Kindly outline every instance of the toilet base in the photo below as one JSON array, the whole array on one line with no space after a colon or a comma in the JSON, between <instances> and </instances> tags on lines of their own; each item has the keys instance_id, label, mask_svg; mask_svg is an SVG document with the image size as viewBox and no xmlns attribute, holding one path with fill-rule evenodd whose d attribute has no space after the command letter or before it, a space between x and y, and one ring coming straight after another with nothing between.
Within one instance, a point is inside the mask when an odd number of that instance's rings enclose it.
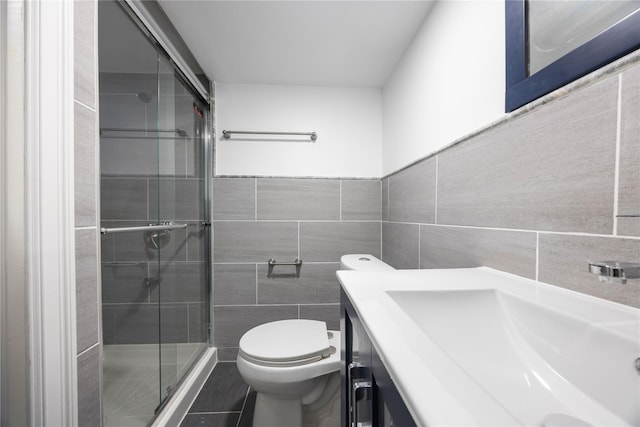
<instances>
[{"instance_id":1,"label":"toilet base","mask_svg":"<svg viewBox=\"0 0 640 427\"><path fill-rule=\"evenodd\" d=\"M253 423L253 427L302 427L302 404L301 399L280 399L261 393L257 393L254 412Z\"/></svg>"}]
</instances>

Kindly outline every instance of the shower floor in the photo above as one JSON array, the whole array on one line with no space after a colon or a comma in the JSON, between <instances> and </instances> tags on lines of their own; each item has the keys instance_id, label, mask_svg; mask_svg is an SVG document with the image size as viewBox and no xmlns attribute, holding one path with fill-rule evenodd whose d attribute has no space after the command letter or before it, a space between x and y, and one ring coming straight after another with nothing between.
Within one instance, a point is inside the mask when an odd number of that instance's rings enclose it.
<instances>
[{"instance_id":1,"label":"shower floor","mask_svg":"<svg viewBox=\"0 0 640 427\"><path fill-rule=\"evenodd\" d=\"M145 427L153 417L159 404L160 380L160 368L158 364L158 356L159 346L155 344L131 344L127 345L105 345L103 349L103 426L108 427ZM186 343L162 346L162 373L165 378L181 378L199 354L204 347L204 343Z\"/></svg>"}]
</instances>

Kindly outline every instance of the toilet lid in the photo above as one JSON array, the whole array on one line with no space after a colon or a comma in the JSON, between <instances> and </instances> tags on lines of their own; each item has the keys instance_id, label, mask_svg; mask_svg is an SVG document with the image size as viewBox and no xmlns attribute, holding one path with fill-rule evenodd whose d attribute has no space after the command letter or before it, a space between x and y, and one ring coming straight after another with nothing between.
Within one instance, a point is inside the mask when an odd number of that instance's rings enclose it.
<instances>
[{"instance_id":1,"label":"toilet lid","mask_svg":"<svg viewBox=\"0 0 640 427\"><path fill-rule=\"evenodd\" d=\"M330 346L325 322L300 319L287 320L270 322L253 328L244 334L240 340L239 347L243 356L254 362L263 364L284 365L290 366L311 363L326 357L330 354Z\"/></svg>"}]
</instances>

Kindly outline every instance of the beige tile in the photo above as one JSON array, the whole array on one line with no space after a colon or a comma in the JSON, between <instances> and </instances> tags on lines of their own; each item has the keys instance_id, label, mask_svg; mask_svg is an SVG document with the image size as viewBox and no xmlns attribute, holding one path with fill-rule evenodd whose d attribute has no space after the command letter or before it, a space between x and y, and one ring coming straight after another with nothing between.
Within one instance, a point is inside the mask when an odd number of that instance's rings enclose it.
<instances>
[{"instance_id":1,"label":"beige tile","mask_svg":"<svg viewBox=\"0 0 640 427\"><path fill-rule=\"evenodd\" d=\"M76 271L76 316L77 338L77 349L79 353L99 342L99 313L97 243L96 242L97 229L84 229L75 231L76 259L75 267Z\"/></svg>"},{"instance_id":2,"label":"beige tile","mask_svg":"<svg viewBox=\"0 0 640 427\"><path fill-rule=\"evenodd\" d=\"M621 124L620 145L618 214L638 215L638 217L618 218L618 235L640 236L640 66L636 66L622 74Z\"/></svg>"},{"instance_id":3,"label":"beige tile","mask_svg":"<svg viewBox=\"0 0 640 427\"><path fill-rule=\"evenodd\" d=\"M80 104L74 102L74 180L75 226L96 226L97 221L96 210L97 187L96 152L97 143L96 138L96 113Z\"/></svg>"},{"instance_id":4,"label":"beige tile","mask_svg":"<svg viewBox=\"0 0 640 427\"><path fill-rule=\"evenodd\" d=\"M387 178L382 180L382 220L385 221L389 220L389 179Z\"/></svg>"},{"instance_id":5,"label":"beige tile","mask_svg":"<svg viewBox=\"0 0 640 427\"><path fill-rule=\"evenodd\" d=\"M536 233L515 231L423 225L420 228L420 268L459 268L485 266L515 274L535 280L536 258Z\"/></svg>"},{"instance_id":6,"label":"beige tile","mask_svg":"<svg viewBox=\"0 0 640 427\"><path fill-rule=\"evenodd\" d=\"M213 216L215 220L253 220L256 218L255 211L255 192L256 180L253 178L213 178Z\"/></svg>"},{"instance_id":7,"label":"beige tile","mask_svg":"<svg viewBox=\"0 0 640 427\"><path fill-rule=\"evenodd\" d=\"M397 222L430 223L434 223L435 219L436 162L434 158L430 158L392 176L388 180L388 193L389 220Z\"/></svg>"},{"instance_id":8,"label":"beige tile","mask_svg":"<svg viewBox=\"0 0 640 427\"><path fill-rule=\"evenodd\" d=\"M397 269L415 269L419 268L419 225L415 224L389 223L382 223L382 260Z\"/></svg>"},{"instance_id":9,"label":"beige tile","mask_svg":"<svg viewBox=\"0 0 640 427\"><path fill-rule=\"evenodd\" d=\"M588 263L592 261L603 261L610 260L621 261L640 262L640 240L609 237L583 236L552 234L541 233L539 239L539 280L548 283L635 307L640 307L640 280L633 280L624 285L617 283L600 283L597 276L588 272Z\"/></svg>"},{"instance_id":10,"label":"beige tile","mask_svg":"<svg viewBox=\"0 0 640 427\"><path fill-rule=\"evenodd\" d=\"M299 305L300 313L300 319L306 319L324 321L327 325L327 329L332 330L340 330L340 304L323 304L321 305Z\"/></svg>"},{"instance_id":11,"label":"beige tile","mask_svg":"<svg viewBox=\"0 0 640 427\"><path fill-rule=\"evenodd\" d=\"M374 222L302 222L300 226L300 253L303 261L316 262L339 262L341 255L352 253L369 253L378 257L380 253L380 223Z\"/></svg>"},{"instance_id":12,"label":"beige tile","mask_svg":"<svg viewBox=\"0 0 640 427\"><path fill-rule=\"evenodd\" d=\"M534 230L571 231L604 234L611 233L613 228L613 200L618 78L614 76L539 108L528 114L482 134L438 156L438 224L485 226Z\"/></svg>"},{"instance_id":13,"label":"beige tile","mask_svg":"<svg viewBox=\"0 0 640 427\"><path fill-rule=\"evenodd\" d=\"M342 180L342 187L341 194L342 200L341 204L342 216L342 220L381 220L381 211L382 207L381 194L381 182L378 180Z\"/></svg>"},{"instance_id":14,"label":"beige tile","mask_svg":"<svg viewBox=\"0 0 640 427\"><path fill-rule=\"evenodd\" d=\"M101 410L101 394L100 375L101 367L100 346L96 346L77 357L78 416L78 426L100 426L102 421Z\"/></svg>"},{"instance_id":15,"label":"beige tile","mask_svg":"<svg viewBox=\"0 0 640 427\"><path fill-rule=\"evenodd\" d=\"M316 179L257 179L257 219L264 220L338 220L340 216L340 181L336 180Z\"/></svg>"},{"instance_id":16,"label":"beige tile","mask_svg":"<svg viewBox=\"0 0 640 427\"><path fill-rule=\"evenodd\" d=\"M304 263L300 268L300 276L296 276L294 266L274 266L270 277L268 273L268 265L258 265L258 304L306 304L339 303L339 285L335 274L339 267L339 263L317 264Z\"/></svg>"},{"instance_id":17,"label":"beige tile","mask_svg":"<svg viewBox=\"0 0 640 427\"><path fill-rule=\"evenodd\" d=\"M101 220L144 220L148 219L148 214L147 191L148 187L147 179L131 179L101 178L100 197Z\"/></svg>"},{"instance_id":18,"label":"beige tile","mask_svg":"<svg viewBox=\"0 0 640 427\"><path fill-rule=\"evenodd\" d=\"M96 1L74 1L74 98L95 109L96 105L96 89L95 85L97 69L96 68L96 51L95 47L96 41L95 21L96 15Z\"/></svg>"},{"instance_id":19,"label":"beige tile","mask_svg":"<svg viewBox=\"0 0 640 427\"><path fill-rule=\"evenodd\" d=\"M272 321L290 319L296 319L298 316L298 305L261 305L257 306L214 306L214 345L217 347L237 347L241 336L250 329L261 324Z\"/></svg>"},{"instance_id":20,"label":"beige tile","mask_svg":"<svg viewBox=\"0 0 640 427\"><path fill-rule=\"evenodd\" d=\"M227 221L221 222L215 221L214 226L214 262L266 262L271 258L284 261L288 260L293 261L298 255L298 224L294 222L239 222Z\"/></svg>"},{"instance_id":21,"label":"beige tile","mask_svg":"<svg viewBox=\"0 0 640 427\"><path fill-rule=\"evenodd\" d=\"M192 179L162 178L149 180L149 215L150 219L157 219L161 221L171 220L188 221L198 221L204 219L204 180L200 179Z\"/></svg>"},{"instance_id":22,"label":"beige tile","mask_svg":"<svg viewBox=\"0 0 640 427\"><path fill-rule=\"evenodd\" d=\"M214 264L214 303L217 305L248 305L256 303L256 264Z\"/></svg>"}]
</instances>

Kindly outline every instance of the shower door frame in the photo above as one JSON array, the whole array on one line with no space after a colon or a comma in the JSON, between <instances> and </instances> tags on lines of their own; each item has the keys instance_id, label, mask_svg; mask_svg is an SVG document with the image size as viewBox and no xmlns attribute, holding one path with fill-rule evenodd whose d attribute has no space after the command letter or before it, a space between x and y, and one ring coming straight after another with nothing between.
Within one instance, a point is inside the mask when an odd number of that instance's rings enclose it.
<instances>
[{"instance_id":1,"label":"shower door frame","mask_svg":"<svg viewBox=\"0 0 640 427\"><path fill-rule=\"evenodd\" d=\"M206 273L204 278L206 285L206 302L208 317L206 327L207 339L204 346L192 364L176 382L171 392L164 398L156 409L154 418L151 423L155 422L158 416L170 403L178 390L213 344L212 332L213 272L212 247L213 243L211 210L212 196L211 180L213 175L213 144L212 140L213 130L213 98L211 94L212 84L207 78L209 86L206 90L196 74L204 75L204 71L200 68L190 52L181 52L171 40L177 38L184 43L175 29L171 24L160 25L142 2L138 0L116 0L122 9L131 19L132 23L138 27L157 51L158 55L163 55L173 67L174 75L204 106L203 159L203 227L206 232L205 257ZM185 61L185 57L191 58L192 62ZM154 2L151 6L158 7ZM182 49L188 49L185 44ZM195 72L192 67L196 68Z\"/></svg>"}]
</instances>

